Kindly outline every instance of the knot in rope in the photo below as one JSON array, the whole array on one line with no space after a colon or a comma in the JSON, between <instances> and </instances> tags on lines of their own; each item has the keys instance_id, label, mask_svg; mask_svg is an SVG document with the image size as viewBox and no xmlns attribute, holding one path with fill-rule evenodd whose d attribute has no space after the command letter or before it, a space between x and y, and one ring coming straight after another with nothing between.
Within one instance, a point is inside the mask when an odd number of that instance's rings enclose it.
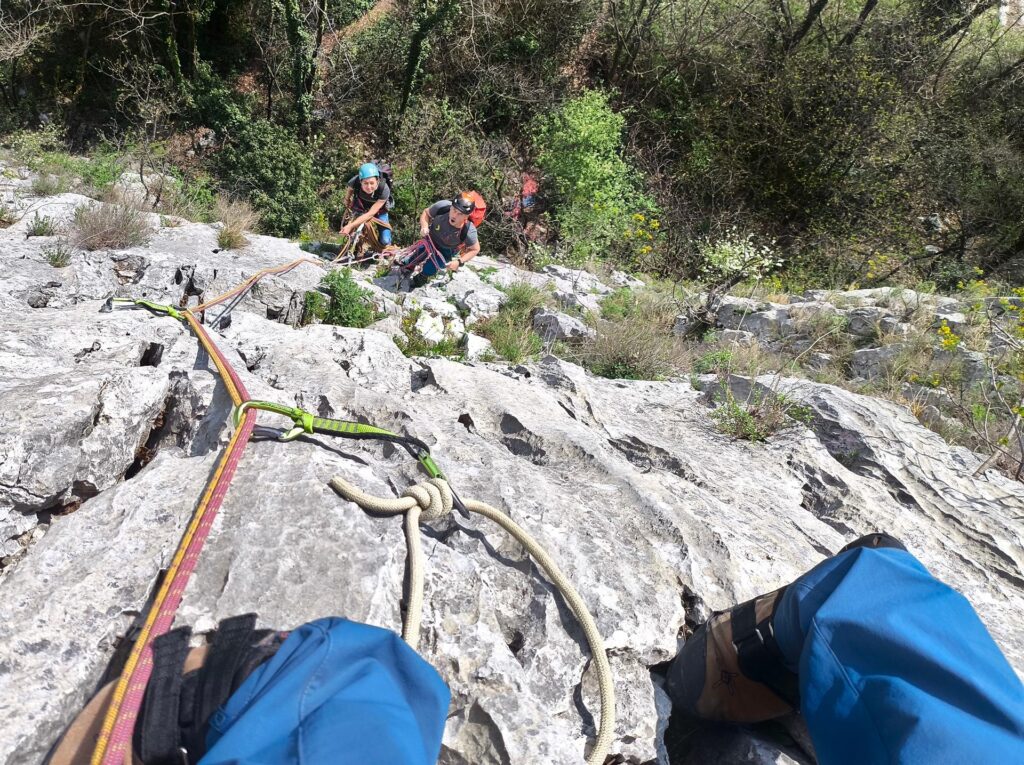
<instances>
[{"instance_id":1,"label":"knot in rope","mask_svg":"<svg viewBox=\"0 0 1024 765\"><path fill-rule=\"evenodd\" d=\"M443 517L451 512L453 505L453 494L446 480L435 478L410 486L401 496L414 499L421 510L420 520L436 520Z\"/></svg>"}]
</instances>

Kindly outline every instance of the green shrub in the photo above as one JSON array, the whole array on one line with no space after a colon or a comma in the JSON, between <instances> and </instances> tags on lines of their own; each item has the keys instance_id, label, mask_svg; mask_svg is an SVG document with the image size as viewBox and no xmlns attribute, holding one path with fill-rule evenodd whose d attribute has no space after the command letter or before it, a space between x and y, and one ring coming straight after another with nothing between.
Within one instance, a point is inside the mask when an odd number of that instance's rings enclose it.
<instances>
[{"instance_id":1,"label":"green shrub","mask_svg":"<svg viewBox=\"0 0 1024 765\"><path fill-rule=\"evenodd\" d=\"M318 203L311 160L301 145L289 131L264 119L255 119L237 123L228 143L216 157L219 174L234 194L247 198L256 210L260 212L263 228L269 234L281 236L296 236L318 209Z\"/></svg>"},{"instance_id":2,"label":"green shrub","mask_svg":"<svg viewBox=\"0 0 1024 765\"><path fill-rule=\"evenodd\" d=\"M304 310L303 323L308 324L316 320L326 324L358 328L365 328L379 318L372 301L372 292L362 287L352 278L350 269L334 270L324 276L320 285L321 292L307 292L304 301Z\"/></svg>"},{"instance_id":3,"label":"green shrub","mask_svg":"<svg viewBox=\"0 0 1024 765\"><path fill-rule=\"evenodd\" d=\"M17 216L14 210L9 207L0 201L0 229L6 228L13 224L17 220Z\"/></svg>"},{"instance_id":4,"label":"green shrub","mask_svg":"<svg viewBox=\"0 0 1024 765\"><path fill-rule=\"evenodd\" d=\"M733 352L724 349L706 353L696 360L693 365L693 372L696 374L717 373L726 371L729 367L733 358Z\"/></svg>"},{"instance_id":5,"label":"green shrub","mask_svg":"<svg viewBox=\"0 0 1024 765\"><path fill-rule=\"evenodd\" d=\"M89 188L93 195L100 196L105 194L111 189L121 176L122 170L119 158L112 150L107 149L98 152L88 159L79 159L75 164L76 173Z\"/></svg>"},{"instance_id":6,"label":"green shrub","mask_svg":"<svg viewBox=\"0 0 1024 765\"><path fill-rule=\"evenodd\" d=\"M73 252L68 242L63 240L48 245L42 249L42 253L47 262L54 268L63 268L69 265Z\"/></svg>"},{"instance_id":7,"label":"green shrub","mask_svg":"<svg viewBox=\"0 0 1024 765\"><path fill-rule=\"evenodd\" d=\"M621 136L625 122L624 117L611 109L606 93L588 90L582 95L565 103L553 113L538 119L534 127L533 139L539 166L554 189L556 200L555 215L568 263L581 264L591 258L611 255L626 258L635 257L643 247L651 250L646 236L642 239L632 237L632 224L646 221L656 208L654 202L640 191L636 174L621 156Z\"/></svg>"},{"instance_id":8,"label":"green shrub","mask_svg":"<svg viewBox=\"0 0 1024 765\"><path fill-rule=\"evenodd\" d=\"M51 218L46 216L41 216L36 212L26 231L26 237L47 236L53 236L56 232L56 226Z\"/></svg>"}]
</instances>

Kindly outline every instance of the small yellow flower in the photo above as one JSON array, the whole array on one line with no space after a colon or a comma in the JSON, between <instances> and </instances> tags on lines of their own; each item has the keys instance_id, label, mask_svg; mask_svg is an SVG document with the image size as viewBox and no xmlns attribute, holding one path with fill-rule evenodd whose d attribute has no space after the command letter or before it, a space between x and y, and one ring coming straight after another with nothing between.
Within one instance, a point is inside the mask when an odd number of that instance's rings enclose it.
<instances>
[{"instance_id":1,"label":"small yellow flower","mask_svg":"<svg viewBox=\"0 0 1024 765\"><path fill-rule=\"evenodd\" d=\"M649 246L644 245L646 246L641 247L639 251L640 255L645 255L651 252L652 250L653 249Z\"/></svg>"},{"instance_id":2,"label":"small yellow flower","mask_svg":"<svg viewBox=\"0 0 1024 765\"><path fill-rule=\"evenodd\" d=\"M643 223L646 219L644 215L639 213L637 213L632 216L634 221Z\"/></svg>"},{"instance_id":3,"label":"small yellow flower","mask_svg":"<svg viewBox=\"0 0 1024 765\"><path fill-rule=\"evenodd\" d=\"M659 229L660 227L660 222L656 219L652 219L649 223L650 228L655 229Z\"/></svg>"}]
</instances>

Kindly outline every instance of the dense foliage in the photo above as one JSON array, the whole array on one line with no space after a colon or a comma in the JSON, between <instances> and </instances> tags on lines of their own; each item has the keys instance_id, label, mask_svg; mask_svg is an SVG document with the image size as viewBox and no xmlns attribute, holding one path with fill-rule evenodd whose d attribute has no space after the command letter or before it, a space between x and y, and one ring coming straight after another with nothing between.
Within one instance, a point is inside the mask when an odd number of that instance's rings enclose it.
<instances>
[{"instance_id":1,"label":"dense foliage","mask_svg":"<svg viewBox=\"0 0 1024 765\"><path fill-rule=\"evenodd\" d=\"M0 5L0 133L53 123L74 149L127 149L155 168L192 182L246 197L261 214L265 231L291 235L337 221L344 183L358 162L381 155L393 162L398 182L397 235L407 241L422 207L463 187L477 187L491 204L483 235L485 250L511 252L529 260L607 258L625 266L676 275L708 275L707 255L755 241L783 255L767 269L791 286L930 282L950 288L978 273L1019 282L1024 269L1024 36L1000 24L993 0L811 0L807 3L725 0L480 0L470 4L444 0L200 0L87 3L74 0L14 0ZM521 214L517 203L525 173L540 179L536 208Z\"/></svg>"}]
</instances>

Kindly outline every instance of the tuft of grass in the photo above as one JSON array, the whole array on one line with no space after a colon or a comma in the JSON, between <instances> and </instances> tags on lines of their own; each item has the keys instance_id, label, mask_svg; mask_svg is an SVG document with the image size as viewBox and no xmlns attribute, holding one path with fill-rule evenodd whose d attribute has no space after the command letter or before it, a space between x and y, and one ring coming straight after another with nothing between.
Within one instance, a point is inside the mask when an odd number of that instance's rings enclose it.
<instances>
[{"instance_id":1,"label":"tuft of grass","mask_svg":"<svg viewBox=\"0 0 1024 765\"><path fill-rule=\"evenodd\" d=\"M148 243L152 233L145 214L133 206L117 202L81 206L75 210L74 221L74 244L83 249L92 250L139 246Z\"/></svg>"},{"instance_id":2,"label":"tuft of grass","mask_svg":"<svg viewBox=\"0 0 1024 765\"><path fill-rule=\"evenodd\" d=\"M546 304L548 299L545 292L525 282L516 282L505 288L506 298L502 304L497 315L476 325L474 330L491 341L494 354L512 363L519 363L539 353L543 347L543 341L532 328L532 314L534 310Z\"/></svg>"},{"instance_id":3,"label":"tuft of grass","mask_svg":"<svg viewBox=\"0 0 1024 765\"><path fill-rule=\"evenodd\" d=\"M807 424L813 415L811 410L783 393L772 390L764 391L753 390L746 402L737 401L727 383L724 379L720 389L722 391L720 405L710 414L720 431L737 439L758 442L766 441L770 436L801 423Z\"/></svg>"},{"instance_id":4,"label":"tuft of grass","mask_svg":"<svg viewBox=\"0 0 1024 765\"><path fill-rule=\"evenodd\" d=\"M220 247L226 249L238 249L248 245L249 241L244 235L245 231L255 228L259 222L259 215L247 202L227 199L220 196L216 202L215 208L216 216L224 224L219 231L217 240Z\"/></svg>"},{"instance_id":5,"label":"tuft of grass","mask_svg":"<svg viewBox=\"0 0 1024 765\"><path fill-rule=\"evenodd\" d=\"M56 174L44 173L34 179L32 185L32 192L35 196L44 197L54 196L65 192L69 189L70 185L67 179L62 175Z\"/></svg>"},{"instance_id":6,"label":"tuft of grass","mask_svg":"<svg viewBox=\"0 0 1024 765\"><path fill-rule=\"evenodd\" d=\"M41 216L36 212L26 231L26 237L47 236L51 236L55 234L57 229L53 220L49 217L45 216Z\"/></svg>"},{"instance_id":7,"label":"tuft of grass","mask_svg":"<svg viewBox=\"0 0 1024 765\"><path fill-rule=\"evenodd\" d=\"M372 301L372 293L359 285L352 278L350 269L334 270L324 276L321 282L319 292L307 292L304 299L304 311L302 324L306 325L317 322L339 326L358 328L364 328L380 318Z\"/></svg>"},{"instance_id":8,"label":"tuft of grass","mask_svg":"<svg viewBox=\"0 0 1024 765\"><path fill-rule=\"evenodd\" d=\"M620 321L625 319L636 312L638 305L638 300L634 291L627 287L621 287L603 298L600 302L600 312L602 318L611 321Z\"/></svg>"},{"instance_id":9,"label":"tuft of grass","mask_svg":"<svg viewBox=\"0 0 1024 765\"><path fill-rule=\"evenodd\" d=\"M619 322L605 322L597 327L597 336L584 342L580 350L580 362L595 375L616 379L661 380L673 375L680 366L682 356L676 339L666 332L656 331L645 317L637 315Z\"/></svg>"},{"instance_id":10,"label":"tuft of grass","mask_svg":"<svg viewBox=\"0 0 1024 765\"><path fill-rule=\"evenodd\" d=\"M5 204L0 203L0 229L6 228L13 224L17 220L17 216L14 210L13 210Z\"/></svg>"},{"instance_id":11,"label":"tuft of grass","mask_svg":"<svg viewBox=\"0 0 1024 765\"><path fill-rule=\"evenodd\" d=\"M62 239L43 248L42 253L48 264L55 268L63 268L69 265L73 251L71 247L67 241Z\"/></svg>"}]
</instances>

